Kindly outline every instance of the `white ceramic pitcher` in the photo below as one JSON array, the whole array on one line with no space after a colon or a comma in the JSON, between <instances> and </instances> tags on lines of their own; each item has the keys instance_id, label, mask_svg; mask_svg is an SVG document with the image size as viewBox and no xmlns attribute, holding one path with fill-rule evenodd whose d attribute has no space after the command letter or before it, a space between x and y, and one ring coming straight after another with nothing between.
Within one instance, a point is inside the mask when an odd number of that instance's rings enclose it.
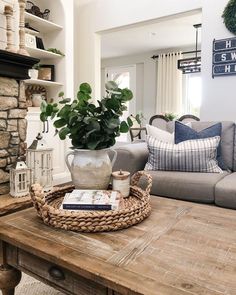
<instances>
[{"instance_id":1,"label":"white ceramic pitcher","mask_svg":"<svg viewBox=\"0 0 236 295\"><path fill-rule=\"evenodd\" d=\"M69 170L70 170L73 183L75 186L75 188L82 189L107 189L110 182L111 172L112 174L112 168L116 160L117 156L117 152L112 149L93 150L81 149L75 149L75 150L68 152L66 156L66 163ZM112 161L110 159L108 155L108 150L114 153ZM75 155L71 164L70 164L68 159L70 155Z\"/></svg>"}]
</instances>

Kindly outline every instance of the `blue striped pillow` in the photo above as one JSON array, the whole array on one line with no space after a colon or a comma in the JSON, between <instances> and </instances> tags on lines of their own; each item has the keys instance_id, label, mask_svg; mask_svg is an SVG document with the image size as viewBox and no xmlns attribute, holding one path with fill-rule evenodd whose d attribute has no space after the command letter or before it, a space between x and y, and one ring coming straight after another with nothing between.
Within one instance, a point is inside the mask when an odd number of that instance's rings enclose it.
<instances>
[{"instance_id":1,"label":"blue striped pillow","mask_svg":"<svg viewBox=\"0 0 236 295\"><path fill-rule=\"evenodd\" d=\"M217 153L217 148L219 144L220 140L219 136L203 139L191 140L185 141L178 144L167 143L160 141L153 137L147 136L147 141L149 152L149 156L148 161L145 167L145 170L153 170L172 171L195 172L204 172L221 173L222 171L218 164L216 159Z\"/></svg>"}]
</instances>

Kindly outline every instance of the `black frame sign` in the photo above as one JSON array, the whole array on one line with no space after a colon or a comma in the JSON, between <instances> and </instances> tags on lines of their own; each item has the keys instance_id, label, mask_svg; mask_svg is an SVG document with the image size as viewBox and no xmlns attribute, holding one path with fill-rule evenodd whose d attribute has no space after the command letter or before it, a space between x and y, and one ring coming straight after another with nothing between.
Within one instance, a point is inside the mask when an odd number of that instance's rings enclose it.
<instances>
[{"instance_id":1,"label":"black frame sign","mask_svg":"<svg viewBox=\"0 0 236 295\"><path fill-rule=\"evenodd\" d=\"M213 57L212 76L213 78L219 76L223 76L236 75L236 38L234 37L235 38L230 38L218 40L213 39Z\"/></svg>"}]
</instances>

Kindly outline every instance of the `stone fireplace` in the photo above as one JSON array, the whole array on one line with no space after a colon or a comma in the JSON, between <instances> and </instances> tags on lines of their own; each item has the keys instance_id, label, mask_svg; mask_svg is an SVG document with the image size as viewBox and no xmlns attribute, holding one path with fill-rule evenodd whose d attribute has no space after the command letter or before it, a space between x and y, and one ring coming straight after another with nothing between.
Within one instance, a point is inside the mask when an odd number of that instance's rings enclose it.
<instances>
[{"instance_id":1,"label":"stone fireplace","mask_svg":"<svg viewBox=\"0 0 236 295\"><path fill-rule=\"evenodd\" d=\"M25 93L25 84L22 80L29 78L28 73L28 69L32 67L38 60L30 57L8 52L6 51L0 50L0 195L9 193L9 169L12 164L14 164L19 156L24 156L26 147L25 141L26 139L27 121L25 118L27 114L27 107Z\"/></svg>"}]
</instances>

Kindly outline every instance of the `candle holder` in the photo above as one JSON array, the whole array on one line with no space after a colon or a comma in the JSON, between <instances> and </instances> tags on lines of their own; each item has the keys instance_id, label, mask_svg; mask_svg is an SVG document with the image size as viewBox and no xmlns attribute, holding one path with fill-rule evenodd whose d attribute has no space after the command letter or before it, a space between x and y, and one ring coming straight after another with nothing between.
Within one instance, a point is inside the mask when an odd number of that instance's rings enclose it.
<instances>
[{"instance_id":1,"label":"candle holder","mask_svg":"<svg viewBox=\"0 0 236 295\"><path fill-rule=\"evenodd\" d=\"M48 148L47 144L43 139L40 133L39 133L35 140L34 140L30 146L26 151L26 162L28 167L32 170L31 179L31 184L33 184L37 183L41 185L43 187L44 191L48 191L52 190L53 186L52 180L53 178L52 174L53 170L52 165L53 150L52 148Z\"/></svg>"},{"instance_id":2,"label":"candle holder","mask_svg":"<svg viewBox=\"0 0 236 295\"><path fill-rule=\"evenodd\" d=\"M120 192L124 198L128 197L130 193L130 174L128 171L124 171L120 170L121 171L116 171L112 173L112 189L115 190L120 191Z\"/></svg>"},{"instance_id":3,"label":"candle holder","mask_svg":"<svg viewBox=\"0 0 236 295\"><path fill-rule=\"evenodd\" d=\"M4 14L6 17L6 21L7 41L7 45L5 49L7 51L11 52L16 53L17 51L14 45L13 38L12 20L13 14L13 8L10 6L6 5L4 9Z\"/></svg>"},{"instance_id":4,"label":"candle holder","mask_svg":"<svg viewBox=\"0 0 236 295\"><path fill-rule=\"evenodd\" d=\"M19 22L19 47L18 54L29 56L29 54L26 49L25 46L25 13L26 1L24 0L18 0L19 6L19 11L20 15Z\"/></svg>"}]
</instances>

